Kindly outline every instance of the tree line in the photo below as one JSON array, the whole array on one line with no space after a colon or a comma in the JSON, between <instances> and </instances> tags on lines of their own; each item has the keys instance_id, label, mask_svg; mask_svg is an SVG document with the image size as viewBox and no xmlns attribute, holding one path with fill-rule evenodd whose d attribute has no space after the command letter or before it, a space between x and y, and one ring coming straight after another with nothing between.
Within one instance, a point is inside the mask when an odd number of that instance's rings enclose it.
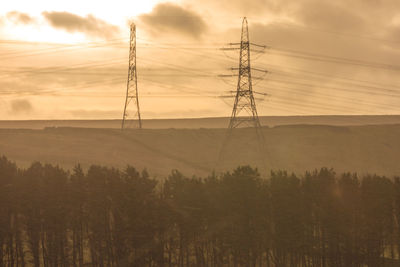
<instances>
[{"instance_id":1,"label":"tree line","mask_svg":"<svg viewBox=\"0 0 400 267\"><path fill-rule=\"evenodd\" d=\"M145 170L140 172L130 166L123 170L101 166L91 166L85 173L79 165L69 172L59 167L36 162L27 168L20 168L3 156L0 160L0 266L43 266L47 267L60 266L221 266L305 266L397 266L400 253L400 178L371 175L360 177L356 174L346 173L338 175L331 169L323 168L298 176L282 171L271 172L270 177L261 177L257 170L248 166L242 166L220 175L212 174L205 178L187 177L175 170L164 180L154 180Z\"/></svg>"}]
</instances>

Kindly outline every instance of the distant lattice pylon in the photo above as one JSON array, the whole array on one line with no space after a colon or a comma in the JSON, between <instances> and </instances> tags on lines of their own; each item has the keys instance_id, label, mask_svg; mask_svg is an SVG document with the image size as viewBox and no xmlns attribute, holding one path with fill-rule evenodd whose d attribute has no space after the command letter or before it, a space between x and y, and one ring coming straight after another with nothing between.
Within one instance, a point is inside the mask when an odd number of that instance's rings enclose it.
<instances>
[{"instance_id":1,"label":"distant lattice pylon","mask_svg":"<svg viewBox=\"0 0 400 267\"><path fill-rule=\"evenodd\" d=\"M140 112L138 92L137 79L136 53L136 26L133 22L130 27L130 45L129 62L128 77L127 84L126 97L123 116L121 129L129 128L142 128L142 125Z\"/></svg>"}]
</instances>

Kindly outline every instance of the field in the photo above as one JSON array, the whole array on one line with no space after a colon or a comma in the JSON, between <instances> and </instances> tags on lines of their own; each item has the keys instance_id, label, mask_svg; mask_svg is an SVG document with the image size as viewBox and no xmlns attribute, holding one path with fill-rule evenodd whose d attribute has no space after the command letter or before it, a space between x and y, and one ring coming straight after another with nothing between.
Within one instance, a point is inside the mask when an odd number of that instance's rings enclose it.
<instances>
[{"instance_id":1,"label":"field","mask_svg":"<svg viewBox=\"0 0 400 267\"><path fill-rule=\"evenodd\" d=\"M146 168L150 174L159 177L165 177L175 168L189 176L194 175L204 176L216 171L234 168L239 164L249 164L257 167L263 172L280 169L298 173L322 167L334 168L338 172L377 173L387 175L400 175L400 165L397 161L400 157L400 124L392 124L400 119L396 116L364 116L358 120L354 117L335 117L336 125L326 125L333 124L332 118L314 117L314 121L306 117L300 117L296 120L306 124L285 125L285 119L289 124L295 117L286 118L279 120L275 117L274 127L263 127L267 152L263 159L259 155L257 141L251 129L239 129L230 140L225 151L225 155L218 162L220 149L227 132L221 128L194 128L194 122L185 128L181 120L159 122L159 129L128 130L123 132L118 129L106 128L54 127L42 129L29 125L24 127L15 127L18 123L23 126L22 122L15 122L13 129L6 129L4 123L12 124L12 122L0 122L0 153L22 166L28 166L34 161L57 164L66 168L71 168L79 162L86 168L93 163L123 168L129 164L139 169ZM225 122L226 119L217 123L212 120L203 119L204 126ZM179 122L182 124L179 129L166 128ZM21 129L29 126L34 129ZM153 127L157 126L153 120ZM98 122L98 127L103 125Z\"/></svg>"},{"instance_id":2,"label":"field","mask_svg":"<svg viewBox=\"0 0 400 267\"><path fill-rule=\"evenodd\" d=\"M332 115L328 116L264 116L260 117L260 124L271 127L285 125L320 125L343 126L373 125L394 124L400 124L400 115L364 115L360 116L338 115ZM0 128L25 129L42 129L46 127L68 127L91 128L100 128L119 129L121 126L121 120L20 120L14 121L0 120ZM167 129L174 128L178 129L219 128L226 128L229 122L229 118L223 117L216 117L212 118L195 118L173 119L143 119L143 127L150 129Z\"/></svg>"}]
</instances>

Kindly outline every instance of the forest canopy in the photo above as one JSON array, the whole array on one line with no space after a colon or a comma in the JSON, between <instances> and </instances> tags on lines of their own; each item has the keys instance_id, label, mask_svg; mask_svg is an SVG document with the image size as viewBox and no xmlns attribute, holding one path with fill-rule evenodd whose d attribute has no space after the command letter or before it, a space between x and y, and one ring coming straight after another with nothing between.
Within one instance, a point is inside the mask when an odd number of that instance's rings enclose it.
<instances>
[{"instance_id":1,"label":"forest canopy","mask_svg":"<svg viewBox=\"0 0 400 267\"><path fill-rule=\"evenodd\" d=\"M175 169L165 180L155 180L145 170L139 171L130 166L123 170L93 165L85 172L78 164L71 172L56 166L35 162L29 168L20 168L3 156L0 160L0 266L343 266L395 266L400 256L400 177L389 178L377 175L360 176L350 173L337 174L331 169L324 168L306 173L300 176L282 171L274 171L267 177L261 177L257 170L248 166L241 166L230 172L219 174L211 174L207 177L187 177Z\"/></svg>"}]
</instances>

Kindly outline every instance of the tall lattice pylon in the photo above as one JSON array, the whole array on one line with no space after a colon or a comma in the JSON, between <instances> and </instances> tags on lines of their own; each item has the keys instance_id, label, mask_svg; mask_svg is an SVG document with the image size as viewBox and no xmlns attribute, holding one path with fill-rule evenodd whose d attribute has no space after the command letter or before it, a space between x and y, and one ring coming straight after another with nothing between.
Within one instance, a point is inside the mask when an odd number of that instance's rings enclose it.
<instances>
[{"instance_id":1,"label":"tall lattice pylon","mask_svg":"<svg viewBox=\"0 0 400 267\"><path fill-rule=\"evenodd\" d=\"M266 48L262 46L250 43L249 38L248 23L246 17L244 17L242 22L241 41L240 43L230 43L230 45L236 45L240 47L231 47L224 50L229 50L240 49L239 68L233 68L238 70L238 78L237 87L233 109L228 128L228 131L222 146L217 164L221 165L224 160L225 154L235 154L235 151L230 153L226 152L228 144L233 140L230 140L236 128L243 128L245 127L254 128L258 140L258 144L257 148L263 164L265 163L265 140L263 134L256 107L255 99L253 94L250 58L251 45L257 46ZM262 70L260 71L267 72Z\"/></svg>"},{"instance_id":2,"label":"tall lattice pylon","mask_svg":"<svg viewBox=\"0 0 400 267\"><path fill-rule=\"evenodd\" d=\"M121 129L129 128L142 128L142 124L140 112L138 92L137 79L136 53L136 25L133 23L131 23L130 30L130 45L129 62L128 77L127 84L126 97L123 116Z\"/></svg>"},{"instance_id":3,"label":"tall lattice pylon","mask_svg":"<svg viewBox=\"0 0 400 267\"><path fill-rule=\"evenodd\" d=\"M229 129L236 128L244 125L244 126L256 128L258 132L261 127L259 120L255 102L253 94L252 83L250 60L250 45L249 38L248 25L246 17L244 16L242 24L241 40L240 45L240 55L238 73L238 80L236 93L234 105L229 125Z\"/></svg>"}]
</instances>

